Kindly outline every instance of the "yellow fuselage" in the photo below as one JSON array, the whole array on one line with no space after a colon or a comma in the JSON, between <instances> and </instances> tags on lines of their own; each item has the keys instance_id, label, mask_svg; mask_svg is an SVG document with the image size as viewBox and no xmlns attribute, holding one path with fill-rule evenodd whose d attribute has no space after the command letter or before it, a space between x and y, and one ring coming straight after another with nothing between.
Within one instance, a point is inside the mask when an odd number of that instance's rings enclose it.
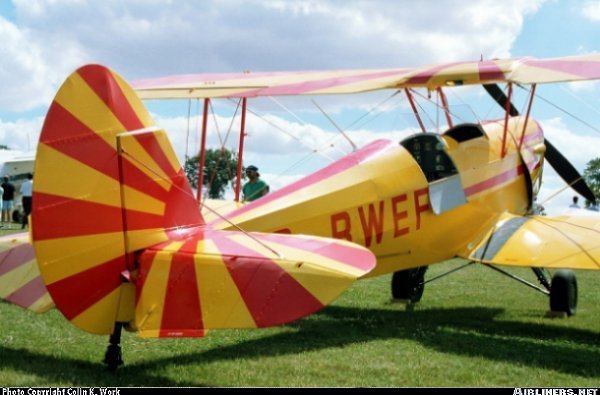
<instances>
[{"instance_id":1,"label":"yellow fuselage","mask_svg":"<svg viewBox=\"0 0 600 395\"><path fill-rule=\"evenodd\" d=\"M430 207L429 183L419 164L407 149L396 143L380 141L375 155L358 158L359 164L348 165L341 171L335 169L335 163L318 177L309 177L259 200L233 211L227 216L229 220L246 230L314 235L344 239L366 246L377 256L377 267L367 275L372 276L443 261L472 249L482 238L503 212L525 214L531 203L531 189L541 175L543 155L543 134L538 124L531 119L528 123L521 150L517 149L525 120L518 116L509 120L505 154L502 158L504 120L481 125L485 134L459 143L448 135L442 135L446 151L456 167L467 202L437 215ZM212 222L220 228L228 228L229 224L218 218Z\"/></svg>"}]
</instances>

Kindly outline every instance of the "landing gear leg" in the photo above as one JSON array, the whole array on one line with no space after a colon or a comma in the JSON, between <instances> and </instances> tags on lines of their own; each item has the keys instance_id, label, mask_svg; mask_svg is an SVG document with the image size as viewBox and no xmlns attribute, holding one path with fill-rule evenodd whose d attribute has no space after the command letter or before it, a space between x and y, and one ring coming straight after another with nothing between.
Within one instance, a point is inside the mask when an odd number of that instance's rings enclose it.
<instances>
[{"instance_id":1,"label":"landing gear leg","mask_svg":"<svg viewBox=\"0 0 600 395\"><path fill-rule=\"evenodd\" d=\"M424 277L428 266L394 272L391 285L392 295L393 299L400 299L407 300L411 303L415 303L421 300L424 290Z\"/></svg>"},{"instance_id":2,"label":"landing gear leg","mask_svg":"<svg viewBox=\"0 0 600 395\"><path fill-rule=\"evenodd\" d=\"M122 358L122 354L120 345L121 337L121 332L123 324L116 321L114 330L109 339L109 344L105 353L104 362L107 366L109 371L116 371L118 367L124 363Z\"/></svg>"}]
</instances>

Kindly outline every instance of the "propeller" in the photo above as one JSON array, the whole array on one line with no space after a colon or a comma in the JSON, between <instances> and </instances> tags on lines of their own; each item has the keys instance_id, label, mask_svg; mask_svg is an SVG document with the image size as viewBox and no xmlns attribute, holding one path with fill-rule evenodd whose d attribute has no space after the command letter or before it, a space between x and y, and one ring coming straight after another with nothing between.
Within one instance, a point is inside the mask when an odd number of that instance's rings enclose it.
<instances>
[{"instance_id":1,"label":"propeller","mask_svg":"<svg viewBox=\"0 0 600 395\"><path fill-rule=\"evenodd\" d=\"M574 167L547 138L544 138L544 143L546 147L545 154L545 158L562 179L578 193L593 204L596 204L596 198L591 190L581 175ZM507 101L507 97L497 84L484 84L483 87L488 93L503 109L506 109ZM510 103L509 115L514 116L520 115L518 110Z\"/></svg>"}]
</instances>

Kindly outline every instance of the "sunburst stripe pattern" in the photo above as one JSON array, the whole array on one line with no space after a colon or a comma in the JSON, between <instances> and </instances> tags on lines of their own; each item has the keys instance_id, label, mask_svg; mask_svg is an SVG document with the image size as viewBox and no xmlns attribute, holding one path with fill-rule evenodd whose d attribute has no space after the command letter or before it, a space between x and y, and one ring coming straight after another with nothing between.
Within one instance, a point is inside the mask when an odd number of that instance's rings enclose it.
<instances>
[{"instance_id":1,"label":"sunburst stripe pattern","mask_svg":"<svg viewBox=\"0 0 600 395\"><path fill-rule=\"evenodd\" d=\"M161 229L202 223L192 192L166 136L156 137L152 128L153 122L131 88L118 76L102 66L92 65L83 67L71 75L60 89L50 109L41 134L36 167L32 234L41 266L41 273L56 304L66 317L82 329L95 333L111 333L120 303L121 273L127 269L125 245L140 249L164 240L167 235ZM148 133L138 133L129 140L128 155L118 156L117 140L124 132L141 130ZM185 212L191 213L192 221L186 220ZM132 238L128 244L125 237Z\"/></svg>"},{"instance_id":2,"label":"sunburst stripe pattern","mask_svg":"<svg viewBox=\"0 0 600 395\"><path fill-rule=\"evenodd\" d=\"M144 253L138 284L136 320L144 337L180 337L203 336L202 330L221 328L249 328L279 325L303 317L320 309L335 298L357 278L371 270L375 263L373 255L366 249L344 242L305 236L291 236L220 231L205 229L202 234L193 235L186 242L168 242L152 247ZM277 257L265 244L284 251L285 257ZM348 258L353 251L356 261Z\"/></svg>"}]
</instances>

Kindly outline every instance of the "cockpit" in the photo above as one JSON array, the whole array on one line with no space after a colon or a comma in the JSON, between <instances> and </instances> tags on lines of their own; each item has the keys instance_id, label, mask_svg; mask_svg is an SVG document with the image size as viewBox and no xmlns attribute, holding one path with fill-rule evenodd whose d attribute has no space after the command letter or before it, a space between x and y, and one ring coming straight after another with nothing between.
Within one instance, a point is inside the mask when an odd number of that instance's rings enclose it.
<instances>
[{"instance_id":1,"label":"cockpit","mask_svg":"<svg viewBox=\"0 0 600 395\"><path fill-rule=\"evenodd\" d=\"M457 168L448 153L446 144L440 135L432 133L421 133L409 137L400 142L410 153L418 164L426 178L429 185L429 199L432 210L436 214L440 214L459 206L467 202L466 197Z\"/></svg>"}]
</instances>

